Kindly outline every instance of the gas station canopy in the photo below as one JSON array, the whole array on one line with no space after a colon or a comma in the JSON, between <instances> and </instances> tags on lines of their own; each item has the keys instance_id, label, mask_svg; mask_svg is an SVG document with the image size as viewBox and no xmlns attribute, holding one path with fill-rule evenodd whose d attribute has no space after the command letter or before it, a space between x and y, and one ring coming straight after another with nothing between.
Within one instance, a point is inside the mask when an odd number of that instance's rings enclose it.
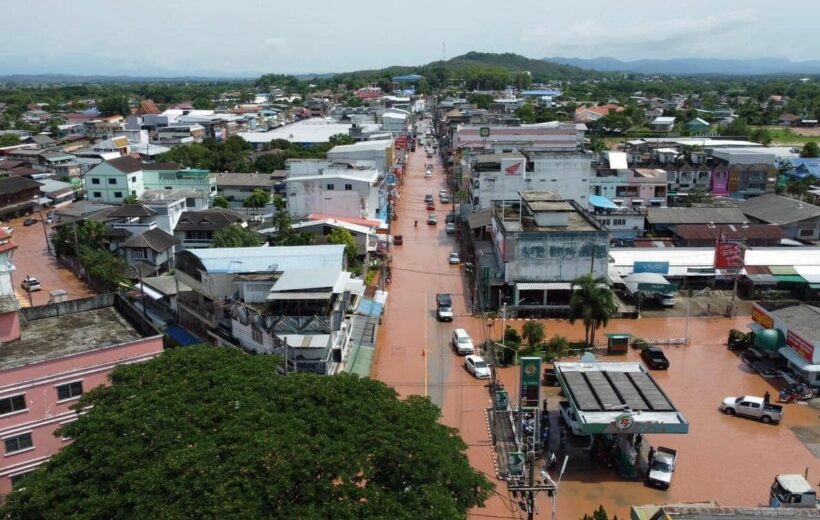
<instances>
[{"instance_id":1,"label":"gas station canopy","mask_svg":"<svg viewBox=\"0 0 820 520\"><path fill-rule=\"evenodd\" d=\"M638 433L688 433L689 424L656 382L639 362L595 362L586 363L574 362L558 362L554 364L557 377L572 408L578 418L581 431L592 434L611 433L633 434Z\"/></svg>"}]
</instances>

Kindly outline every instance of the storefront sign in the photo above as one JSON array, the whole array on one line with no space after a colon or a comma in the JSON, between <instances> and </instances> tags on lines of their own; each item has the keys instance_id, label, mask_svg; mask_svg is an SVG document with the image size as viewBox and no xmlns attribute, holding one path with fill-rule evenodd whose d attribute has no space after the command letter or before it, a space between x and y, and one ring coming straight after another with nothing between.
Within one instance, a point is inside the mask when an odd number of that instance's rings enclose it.
<instances>
[{"instance_id":1,"label":"storefront sign","mask_svg":"<svg viewBox=\"0 0 820 520\"><path fill-rule=\"evenodd\" d=\"M633 273L649 273L668 274L669 268L669 262L649 262L635 261L633 264Z\"/></svg>"},{"instance_id":2,"label":"storefront sign","mask_svg":"<svg viewBox=\"0 0 820 520\"><path fill-rule=\"evenodd\" d=\"M788 331L786 339L786 344L792 348L795 352L810 363L813 363L813 352L814 348L813 344L807 341L797 334L790 331Z\"/></svg>"},{"instance_id":3,"label":"storefront sign","mask_svg":"<svg viewBox=\"0 0 820 520\"><path fill-rule=\"evenodd\" d=\"M615 418L615 424L616 428L620 431L627 431L631 429L634 425L634 416L630 413L625 413L620 415Z\"/></svg>"},{"instance_id":4,"label":"storefront sign","mask_svg":"<svg viewBox=\"0 0 820 520\"><path fill-rule=\"evenodd\" d=\"M766 329L771 329L774 325L774 321L772 317L768 315L765 311L756 305L752 309L752 314L751 316L754 322Z\"/></svg>"},{"instance_id":5,"label":"storefront sign","mask_svg":"<svg viewBox=\"0 0 820 520\"><path fill-rule=\"evenodd\" d=\"M740 243L731 241L722 238L716 242L714 267L720 269L741 268L744 263L744 251Z\"/></svg>"}]
</instances>

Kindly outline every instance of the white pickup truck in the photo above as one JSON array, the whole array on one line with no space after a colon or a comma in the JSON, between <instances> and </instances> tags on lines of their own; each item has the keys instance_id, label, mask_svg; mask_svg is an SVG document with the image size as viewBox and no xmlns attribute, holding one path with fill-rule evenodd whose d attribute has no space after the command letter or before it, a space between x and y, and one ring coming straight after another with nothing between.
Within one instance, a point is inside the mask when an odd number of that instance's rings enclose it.
<instances>
[{"instance_id":1,"label":"white pickup truck","mask_svg":"<svg viewBox=\"0 0 820 520\"><path fill-rule=\"evenodd\" d=\"M767 424L772 423L779 423L783 416L783 409L781 405L766 404L763 398L754 396L742 396L738 397L728 397L724 399L720 407L721 411L728 415L735 415L758 419L762 422Z\"/></svg>"},{"instance_id":2,"label":"white pickup truck","mask_svg":"<svg viewBox=\"0 0 820 520\"><path fill-rule=\"evenodd\" d=\"M561 401L559 404L561 416L565 424L569 427L573 435L580 436L587 436L588 434L582 431L581 423L579 419L568 401Z\"/></svg>"},{"instance_id":3,"label":"white pickup truck","mask_svg":"<svg viewBox=\"0 0 820 520\"><path fill-rule=\"evenodd\" d=\"M672 475L675 469L676 457L676 450L664 447L659 447L654 452L652 458L649 462L649 466L646 477L647 484L665 489L669 487L671 483Z\"/></svg>"}]
</instances>

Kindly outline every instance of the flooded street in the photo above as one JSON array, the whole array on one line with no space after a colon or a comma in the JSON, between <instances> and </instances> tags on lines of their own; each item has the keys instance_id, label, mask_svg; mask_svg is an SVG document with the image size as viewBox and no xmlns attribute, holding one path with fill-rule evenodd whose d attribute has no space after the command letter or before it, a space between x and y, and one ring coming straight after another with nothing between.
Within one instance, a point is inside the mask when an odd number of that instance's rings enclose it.
<instances>
[{"instance_id":1,"label":"flooded street","mask_svg":"<svg viewBox=\"0 0 820 520\"><path fill-rule=\"evenodd\" d=\"M669 491L650 489L641 482L623 481L614 470L601 469L582 449L569 449L570 460L559 490L558 507L560 517L575 520L603 505L611 516L627 517L632 504L716 501L725 506L753 506L767 502L770 484L777 473L808 473L810 483L820 483L820 461L797 437L792 428L806 428L820 436L818 410L804 404L785 404L785 418L781 425L767 425L751 420L723 415L717 408L725 396L777 394L780 379L767 380L751 372L735 353L727 350L725 344L729 328L745 329L750 318L690 318L688 326L689 346L663 347L671 364L670 370L651 373L691 425L687 435L647 435L644 442L678 449L678 464ZM442 422L458 429L469 446L468 455L473 466L491 476L495 475L485 412L490 403L487 386L463 370L463 358L455 355L448 344L454 327L466 328L476 344L486 339L488 328L480 319L469 316L461 266L448 265L448 253L457 246L453 235L444 234L444 218L452 205L441 206L437 194L447 181L439 163L432 178L424 178L425 155L421 146L411 157L398 205L398 221L393 222L393 233L403 235L404 245L392 248L393 262L387 318L380 331L371 376L393 386L401 395L424 394L442 408ZM677 338L685 336L686 318L645 318L637 320L614 320L595 336L602 339L604 332L624 332L645 338ZM506 484L493 478L497 492L484 508L473 512L472 518L517 518L526 516L507 496ZM562 320L545 320L547 339L556 333L574 341L583 337L583 326ZM435 316L435 293L451 293L456 317L452 323L439 323ZM428 227L424 196L429 193L436 199L438 225ZM558 388L546 388L553 427L557 427ZM512 395L516 393L517 369L508 367L499 373ZM544 494L538 497L538 518L548 518L552 511ZM627 356L607 357L605 361L639 360L637 351L631 350ZM501 324L499 319L493 327L495 336L500 335ZM519 329L524 321L512 320L507 323Z\"/></svg>"}]
</instances>

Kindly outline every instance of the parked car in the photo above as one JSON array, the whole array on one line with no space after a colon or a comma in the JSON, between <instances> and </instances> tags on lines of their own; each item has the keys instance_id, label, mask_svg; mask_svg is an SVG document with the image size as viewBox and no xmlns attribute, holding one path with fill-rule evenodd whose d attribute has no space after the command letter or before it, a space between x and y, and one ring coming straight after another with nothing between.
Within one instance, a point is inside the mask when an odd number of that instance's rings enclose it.
<instances>
[{"instance_id":1,"label":"parked car","mask_svg":"<svg viewBox=\"0 0 820 520\"><path fill-rule=\"evenodd\" d=\"M434 198L432 194L426 194L425 197L424 201L425 203L429 203L434 201Z\"/></svg>"},{"instance_id":2,"label":"parked car","mask_svg":"<svg viewBox=\"0 0 820 520\"><path fill-rule=\"evenodd\" d=\"M460 257L458 252L453 251L449 254L448 263L452 265L460 264Z\"/></svg>"},{"instance_id":3,"label":"parked car","mask_svg":"<svg viewBox=\"0 0 820 520\"><path fill-rule=\"evenodd\" d=\"M446 220L444 220L448 223L454 223L455 221L455 213L451 212L446 215Z\"/></svg>"},{"instance_id":4,"label":"parked car","mask_svg":"<svg viewBox=\"0 0 820 520\"><path fill-rule=\"evenodd\" d=\"M431 171L427 171L425 174L425 178L432 178L432 176L433 176Z\"/></svg>"},{"instance_id":5,"label":"parked car","mask_svg":"<svg viewBox=\"0 0 820 520\"><path fill-rule=\"evenodd\" d=\"M728 397L724 399L720 407L721 411L728 415L735 415L758 419L762 422L767 424L772 423L778 423L782 420L783 414L783 406L772 404L766 404L764 398L753 396L742 396L740 397Z\"/></svg>"},{"instance_id":6,"label":"parked car","mask_svg":"<svg viewBox=\"0 0 820 520\"><path fill-rule=\"evenodd\" d=\"M57 216L47 216L45 219L45 223L48 224L56 224L60 223L60 218Z\"/></svg>"},{"instance_id":7,"label":"parked car","mask_svg":"<svg viewBox=\"0 0 820 520\"><path fill-rule=\"evenodd\" d=\"M672 475L675 469L676 459L676 450L664 447L658 447L649 463L649 467L647 471L646 480L646 484L666 489L668 489L671 483Z\"/></svg>"},{"instance_id":8,"label":"parked car","mask_svg":"<svg viewBox=\"0 0 820 520\"><path fill-rule=\"evenodd\" d=\"M660 348L652 346L646 346L641 352L641 356L647 366L653 369L669 369L669 362L662 350Z\"/></svg>"},{"instance_id":9,"label":"parked car","mask_svg":"<svg viewBox=\"0 0 820 520\"><path fill-rule=\"evenodd\" d=\"M450 198L449 195L443 195L440 197L440 201L442 204L446 204L450 202Z\"/></svg>"},{"instance_id":10,"label":"parked car","mask_svg":"<svg viewBox=\"0 0 820 520\"><path fill-rule=\"evenodd\" d=\"M27 218L23 223L23 225L27 227L35 224L39 221L37 219L33 218Z\"/></svg>"},{"instance_id":11,"label":"parked car","mask_svg":"<svg viewBox=\"0 0 820 520\"><path fill-rule=\"evenodd\" d=\"M28 276L22 281L21 285L23 289L29 292L41 291L41 285L38 279L33 277Z\"/></svg>"},{"instance_id":12,"label":"parked car","mask_svg":"<svg viewBox=\"0 0 820 520\"><path fill-rule=\"evenodd\" d=\"M402 245L403 243L403 235L394 235L393 238L393 244L396 246Z\"/></svg>"},{"instance_id":13,"label":"parked car","mask_svg":"<svg viewBox=\"0 0 820 520\"><path fill-rule=\"evenodd\" d=\"M542 384L545 386L559 386L559 382L558 380L556 371L554 367L546 367L543 373Z\"/></svg>"},{"instance_id":14,"label":"parked car","mask_svg":"<svg viewBox=\"0 0 820 520\"><path fill-rule=\"evenodd\" d=\"M451 342L453 347L458 354L469 355L474 354L474 345L469 335L465 329L461 328L456 328L453 333Z\"/></svg>"},{"instance_id":15,"label":"parked car","mask_svg":"<svg viewBox=\"0 0 820 520\"><path fill-rule=\"evenodd\" d=\"M449 221L446 225L445 230L447 234L453 234L456 232L456 228L455 223Z\"/></svg>"},{"instance_id":16,"label":"parked car","mask_svg":"<svg viewBox=\"0 0 820 520\"><path fill-rule=\"evenodd\" d=\"M426 204L426 209L431 211L434 210L435 210L435 203L431 201Z\"/></svg>"},{"instance_id":17,"label":"parked car","mask_svg":"<svg viewBox=\"0 0 820 520\"><path fill-rule=\"evenodd\" d=\"M441 189L439 193L439 197L446 195L448 195L448 191L445 189Z\"/></svg>"},{"instance_id":18,"label":"parked car","mask_svg":"<svg viewBox=\"0 0 820 520\"><path fill-rule=\"evenodd\" d=\"M481 356L475 355L467 355L465 359L465 366L468 372L469 372L475 377L479 379L489 379L491 376L490 367Z\"/></svg>"},{"instance_id":19,"label":"parked car","mask_svg":"<svg viewBox=\"0 0 820 520\"><path fill-rule=\"evenodd\" d=\"M432 213L428 215L427 222L428 225L437 225L437 217L435 213Z\"/></svg>"}]
</instances>

